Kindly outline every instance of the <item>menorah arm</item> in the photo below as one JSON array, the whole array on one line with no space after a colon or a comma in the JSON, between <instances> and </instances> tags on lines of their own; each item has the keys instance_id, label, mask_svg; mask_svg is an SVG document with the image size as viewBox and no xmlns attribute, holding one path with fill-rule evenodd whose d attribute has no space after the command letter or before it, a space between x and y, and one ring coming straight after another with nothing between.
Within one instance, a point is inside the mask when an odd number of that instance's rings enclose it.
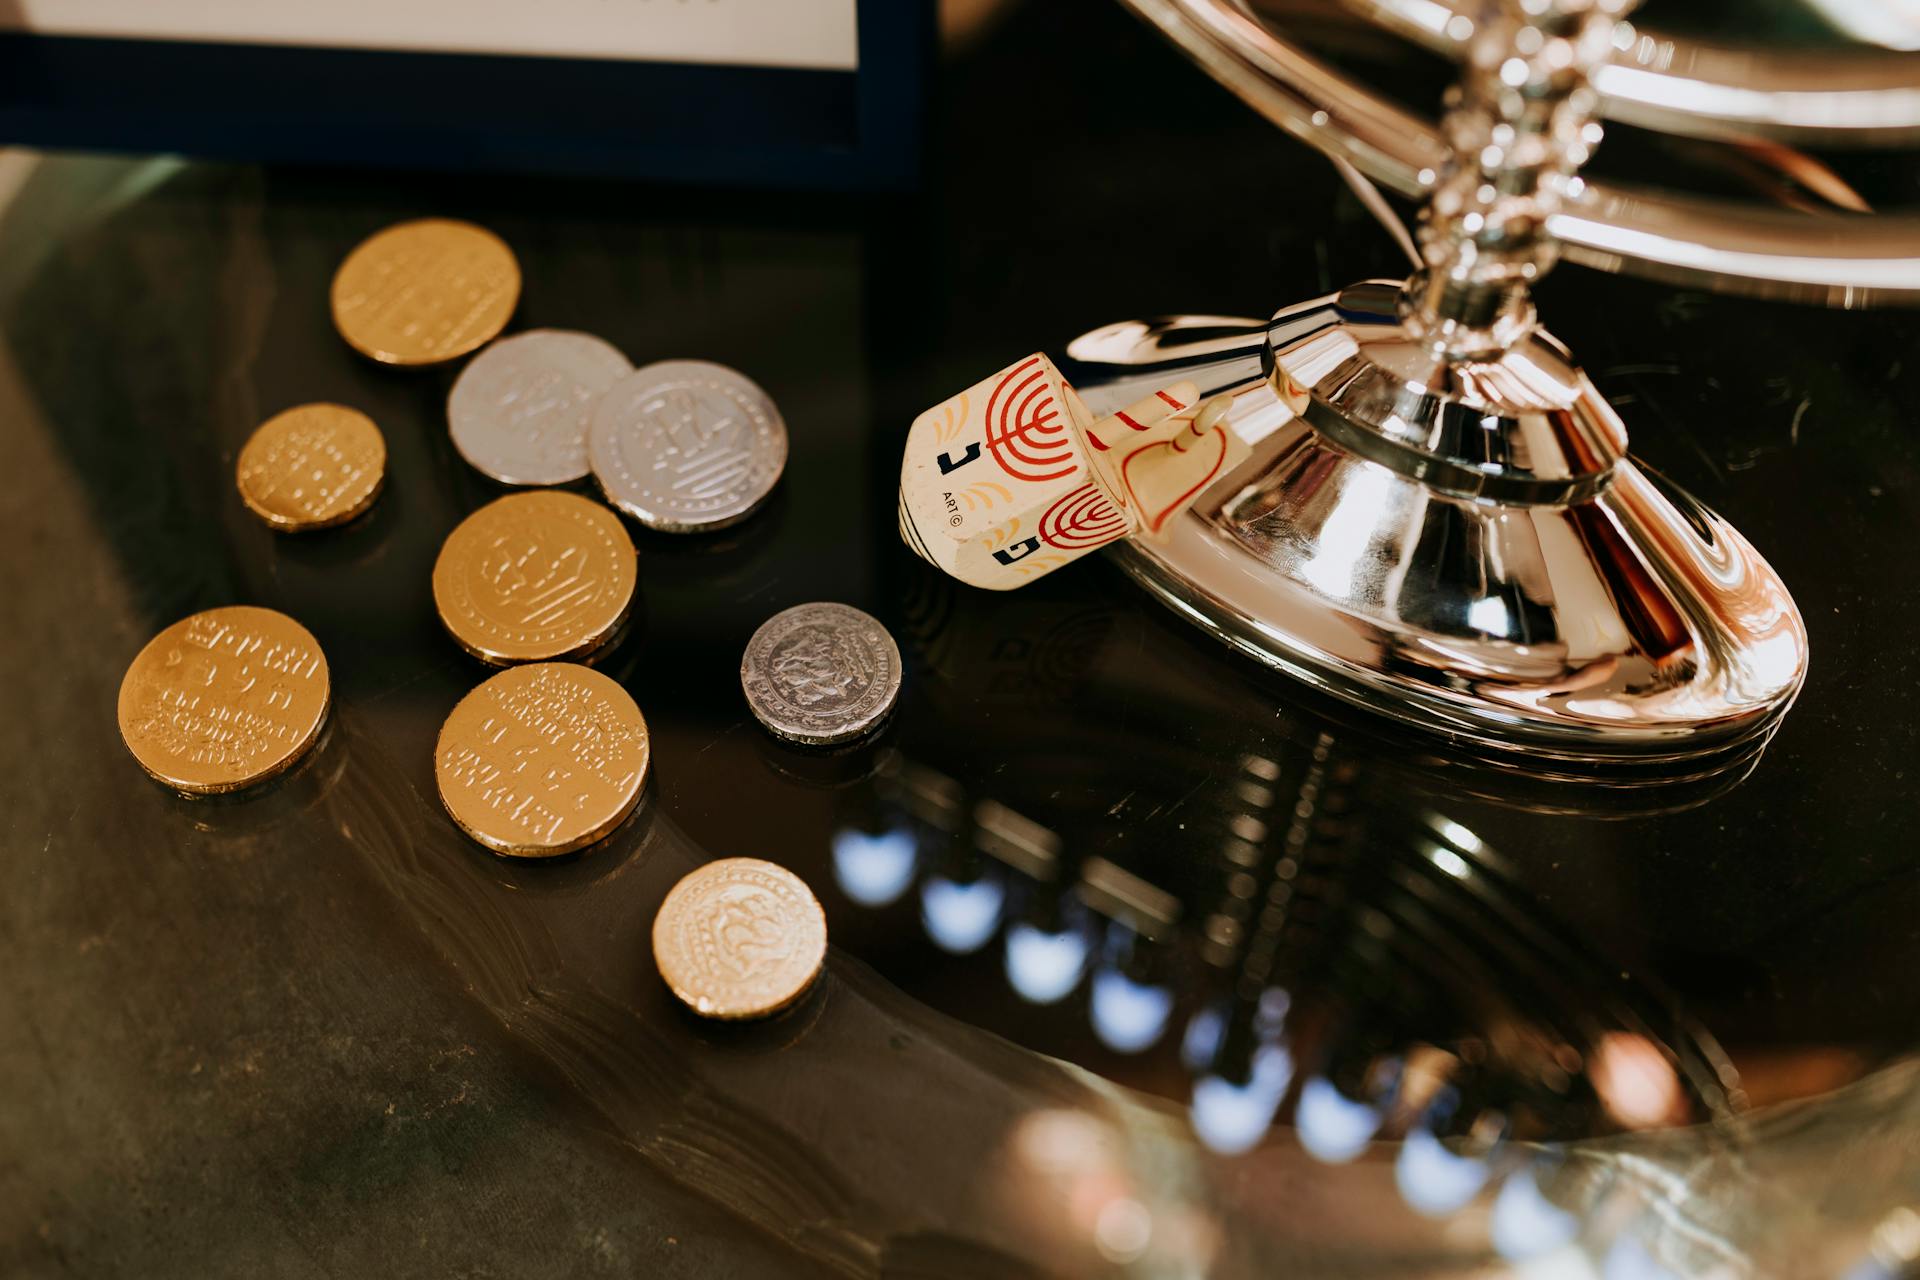
<instances>
[{"instance_id":1,"label":"menorah arm","mask_svg":"<svg viewBox=\"0 0 1920 1280\"><path fill-rule=\"evenodd\" d=\"M1811 214L1590 182L1581 196L1548 221L1549 232L1564 243L1563 257L1584 265L1729 293L1794 300L1850 308L1920 302L1920 217L1847 213Z\"/></svg>"},{"instance_id":2,"label":"menorah arm","mask_svg":"<svg viewBox=\"0 0 1920 1280\"><path fill-rule=\"evenodd\" d=\"M1911 54L1864 47L1815 51L1729 46L1676 38L1626 26L1609 62L1591 74L1601 116L1665 133L1709 138L1764 138L1801 145L1854 147L1898 145L1920 140L1920 61ZM1450 57L1463 58L1474 26L1468 8L1458 0L1342 0L1347 7Z\"/></svg>"},{"instance_id":3,"label":"menorah arm","mask_svg":"<svg viewBox=\"0 0 1920 1280\"><path fill-rule=\"evenodd\" d=\"M1585 265L1727 292L1856 307L1920 301L1920 219L1913 216L1791 213L1586 180L1580 194L1555 216L1549 229L1564 245L1564 256ZM1204 69L1282 129L1322 151L1346 159L1375 181L1404 196L1425 197L1444 171L1448 153L1438 129L1288 44L1233 0L1124 0Z\"/></svg>"}]
</instances>

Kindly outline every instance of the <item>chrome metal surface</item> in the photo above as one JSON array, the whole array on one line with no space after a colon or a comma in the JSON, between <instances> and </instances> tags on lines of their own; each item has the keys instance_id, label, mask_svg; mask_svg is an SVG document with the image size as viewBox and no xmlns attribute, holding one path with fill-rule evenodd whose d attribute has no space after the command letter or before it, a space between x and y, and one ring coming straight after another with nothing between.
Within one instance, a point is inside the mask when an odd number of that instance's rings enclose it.
<instances>
[{"instance_id":1,"label":"chrome metal surface","mask_svg":"<svg viewBox=\"0 0 1920 1280\"><path fill-rule=\"evenodd\" d=\"M1534 320L1528 289L1556 263L1559 249L1550 222L1580 185L1577 173L1600 140L1588 72L1604 59L1615 23L1633 0L1566 0L1562 3L1489 4L1483 10L1467 68L1445 99L1448 109L1442 126L1452 154L1422 213L1419 239L1424 268L1409 285L1409 299L1419 332L1410 335L1445 361L1481 361L1487 353L1507 352L1526 339Z\"/></svg>"},{"instance_id":2,"label":"chrome metal surface","mask_svg":"<svg viewBox=\"0 0 1920 1280\"><path fill-rule=\"evenodd\" d=\"M1392 283L1377 282L1280 312L1270 324L1194 316L1106 328L1075 341L1064 369L1096 413L1123 402L1135 386L1177 375L1236 397L1231 422L1255 447L1251 461L1214 487L1156 543L1140 539L1117 550L1121 565L1163 602L1232 646L1344 699L1410 722L1494 746L1523 744L1563 759L1687 758L1763 731L1791 701L1807 669L1807 635L1786 589L1762 558L1720 519L1626 461L1620 423L1553 339L1536 331L1498 361L1440 363L1400 326Z\"/></svg>"},{"instance_id":3,"label":"chrome metal surface","mask_svg":"<svg viewBox=\"0 0 1920 1280\"><path fill-rule=\"evenodd\" d=\"M1413 313L1409 294L1395 281L1371 281L1280 311L1267 326L1266 356L1275 391L1322 435L1349 451L1450 496L1524 506L1578 502L1597 495L1609 482L1627 444L1624 426L1557 341L1531 327L1503 351L1454 357L1435 342L1425 318Z\"/></svg>"},{"instance_id":4,"label":"chrome metal surface","mask_svg":"<svg viewBox=\"0 0 1920 1280\"><path fill-rule=\"evenodd\" d=\"M1562 244L1565 256L1586 265L1723 291L1854 307L1920 300L1920 216L1792 213L1590 180L1568 184L1563 207L1551 216L1547 231ZM1391 190L1414 198L1428 194L1448 167L1450 150L1438 129L1297 49L1234 0L1124 0L1225 86L1292 135L1350 163ZM1680 46L1645 51L1650 63L1682 56ZM1884 141L1890 130L1862 134L1862 141ZM1884 102L1905 102L1893 87ZM1793 137L1789 129L1754 130ZM1616 61L1600 69L1616 75Z\"/></svg>"},{"instance_id":5,"label":"chrome metal surface","mask_svg":"<svg viewBox=\"0 0 1920 1280\"><path fill-rule=\"evenodd\" d=\"M1756 551L1720 519L1627 460L1625 427L1563 347L1537 326L1530 289L1564 254L1594 265L1739 291L1813 298L1845 306L1920 296L1920 221L1782 214L1602 189L1578 176L1601 137L1598 74L1638 62L1694 70L1692 54L1624 24L1632 0L1489 2L1473 11L1349 0L1350 5L1457 52L1465 64L1437 132L1302 55L1235 0L1126 0L1214 75L1288 130L1404 194L1425 194L1417 270L1408 282L1370 281L1278 312L1269 324L1204 316L1126 323L1088 333L1069 346L1066 373L1096 414L1175 377L1236 398L1229 422L1254 450L1157 540L1135 540L1115 553L1156 596L1226 642L1347 700L1496 747L1522 744L1563 759L1693 758L1761 734L1792 701L1808 668L1806 629L1784 585ZM1893 94L1879 123L1898 125L1901 98ZM1703 113L1734 118L1707 93Z\"/></svg>"},{"instance_id":6,"label":"chrome metal surface","mask_svg":"<svg viewBox=\"0 0 1920 1280\"><path fill-rule=\"evenodd\" d=\"M1592 74L1602 116L1662 132L1701 137L1749 138L1761 136L1808 145L1841 146L1882 145L1920 140L1920 61L1904 52L1864 47L1814 51L1743 47L1686 40L1623 23L1613 37L1609 59ZM1476 31L1475 6L1452 0L1344 0L1346 6L1451 57L1464 57Z\"/></svg>"}]
</instances>

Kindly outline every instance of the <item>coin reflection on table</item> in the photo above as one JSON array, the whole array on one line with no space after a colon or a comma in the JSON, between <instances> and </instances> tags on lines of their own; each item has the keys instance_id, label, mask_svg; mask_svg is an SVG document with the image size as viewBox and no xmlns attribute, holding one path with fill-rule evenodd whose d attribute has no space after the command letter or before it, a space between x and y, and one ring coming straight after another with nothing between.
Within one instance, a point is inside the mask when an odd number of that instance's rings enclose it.
<instances>
[{"instance_id":1,"label":"coin reflection on table","mask_svg":"<svg viewBox=\"0 0 1920 1280\"><path fill-rule=\"evenodd\" d=\"M435 777L447 813L471 838L496 853L516 857L550 857L582 848L610 834L637 806L650 764L650 734L640 710L619 683L586 667L569 663L542 663L517 667L493 676L462 698L443 725L436 748Z\"/></svg>"},{"instance_id":2,"label":"coin reflection on table","mask_svg":"<svg viewBox=\"0 0 1920 1280\"><path fill-rule=\"evenodd\" d=\"M761 387L735 370L708 361L674 360L642 366L612 387L597 403L587 438L592 471L610 502L647 527L664 532L702 532L725 528L746 519L767 500L783 472L789 450L785 425L776 405Z\"/></svg>"},{"instance_id":3,"label":"coin reflection on table","mask_svg":"<svg viewBox=\"0 0 1920 1280\"><path fill-rule=\"evenodd\" d=\"M809 747L848 743L877 727L893 709L903 681L900 651L885 627L865 612L837 602L814 602L788 608L764 623L749 640L741 665L741 682L750 709L763 726L782 739Z\"/></svg>"},{"instance_id":4,"label":"coin reflection on table","mask_svg":"<svg viewBox=\"0 0 1920 1280\"><path fill-rule=\"evenodd\" d=\"M519 266L510 248L492 232L471 223L446 219L424 219L392 225L359 244L341 264L331 284L331 308L336 326L347 343L376 362L402 366L426 366L450 361L478 349L502 331L517 305L521 284Z\"/></svg>"},{"instance_id":5,"label":"coin reflection on table","mask_svg":"<svg viewBox=\"0 0 1920 1280\"><path fill-rule=\"evenodd\" d=\"M314 745L330 704L329 670L316 639L300 624L277 611L249 606L226 606L191 615L160 632L137 655L123 679L118 700L118 720L123 739L136 760L152 777L186 794L214 794L238 790L273 777L290 767Z\"/></svg>"},{"instance_id":6,"label":"coin reflection on table","mask_svg":"<svg viewBox=\"0 0 1920 1280\"><path fill-rule=\"evenodd\" d=\"M489 345L462 370L447 400L451 440L468 463L498 483L513 485L559 485L582 479L588 474L587 430L594 406L605 392L633 369L620 350L592 334L544 329L516 334Z\"/></svg>"},{"instance_id":7,"label":"coin reflection on table","mask_svg":"<svg viewBox=\"0 0 1920 1280\"><path fill-rule=\"evenodd\" d=\"M768 1016L794 1003L815 981L824 963L827 937L824 911L802 879L776 864L753 858L728 858L701 867L680 880L665 898L653 924L652 942L657 968L676 997L701 1016L731 1021Z\"/></svg>"},{"instance_id":8,"label":"coin reflection on table","mask_svg":"<svg viewBox=\"0 0 1920 1280\"><path fill-rule=\"evenodd\" d=\"M258 427L241 450L236 467L237 486L246 506L276 531L291 532L323 529L350 521L370 507L383 485L386 457L385 439L371 419L356 410L335 404L317 403L297 406L277 414Z\"/></svg>"},{"instance_id":9,"label":"coin reflection on table","mask_svg":"<svg viewBox=\"0 0 1920 1280\"><path fill-rule=\"evenodd\" d=\"M454 639L471 654L494 665L579 657L592 653L614 635L631 606L638 571L633 544L620 520L605 507L572 493L545 490L507 495L475 511L447 537L433 570L433 595L440 619Z\"/></svg>"}]
</instances>

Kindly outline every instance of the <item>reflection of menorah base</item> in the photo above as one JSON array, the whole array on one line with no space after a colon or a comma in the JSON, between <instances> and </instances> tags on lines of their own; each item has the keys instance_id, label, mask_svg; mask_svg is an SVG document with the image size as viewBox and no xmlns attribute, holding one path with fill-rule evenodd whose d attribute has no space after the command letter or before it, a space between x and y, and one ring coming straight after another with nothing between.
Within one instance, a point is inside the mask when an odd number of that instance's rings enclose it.
<instances>
[{"instance_id":1,"label":"reflection of menorah base","mask_svg":"<svg viewBox=\"0 0 1920 1280\"><path fill-rule=\"evenodd\" d=\"M1197 381L1203 394L1234 393L1233 425L1254 448L1252 459L1212 488L1158 540L1121 546L1121 564L1162 601L1231 645L1320 688L1398 719L1487 742L1575 758L1688 757L1768 729L1796 694L1807 663L1806 631L1786 589L1762 558L1719 518L1621 458L1575 459L1583 435L1619 428L1588 382L1544 334L1480 365L1474 377L1448 387L1426 385L1409 367L1420 347L1399 330L1392 285L1363 285L1280 313L1272 323L1195 316L1113 325L1074 341L1063 368L1096 414L1173 377ZM1374 410L1390 425L1431 425L1435 438L1487 411L1514 425L1535 456L1448 475L1408 428L1405 446L1341 426ZM1510 492L1472 492L1476 477L1506 477ZM1296 417L1265 371L1286 387L1305 417Z\"/></svg>"}]
</instances>

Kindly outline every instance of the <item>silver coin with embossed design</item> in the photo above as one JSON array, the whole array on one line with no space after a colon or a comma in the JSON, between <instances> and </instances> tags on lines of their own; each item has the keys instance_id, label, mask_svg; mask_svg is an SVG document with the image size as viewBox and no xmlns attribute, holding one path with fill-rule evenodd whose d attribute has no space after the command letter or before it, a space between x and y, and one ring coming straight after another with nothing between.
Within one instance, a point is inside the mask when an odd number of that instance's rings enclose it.
<instances>
[{"instance_id":1,"label":"silver coin with embossed design","mask_svg":"<svg viewBox=\"0 0 1920 1280\"><path fill-rule=\"evenodd\" d=\"M448 417L453 445L472 466L498 482L511 485L559 485L582 479L589 472L587 434L594 407L604 394L632 371L631 362L616 348L594 335L541 328L496 341L474 358L457 378L448 399Z\"/></svg>"},{"instance_id":2,"label":"silver coin with embossed design","mask_svg":"<svg viewBox=\"0 0 1920 1280\"><path fill-rule=\"evenodd\" d=\"M740 675L746 698L756 718L776 736L805 745L827 745L850 741L872 730L888 715L897 700L902 680L901 656L893 638L879 622L862 611L843 604L819 602L795 606L776 615L760 627L747 644Z\"/></svg>"},{"instance_id":3,"label":"silver coin with embossed design","mask_svg":"<svg viewBox=\"0 0 1920 1280\"><path fill-rule=\"evenodd\" d=\"M696 532L723 528L745 519L766 500L784 470L788 449L785 425L773 401L756 383L728 367L704 361L674 360L639 367L601 398L593 413L587 444L592 469L609 502L648 527L669 532Z\"/></svg>"},{"instance_id":4,"label":"silver coin with embossed design","mask_svg":"<svg viewBox=\"0 0 1920 1280\"><path fill-rule=\"evenodd\" d=\"M824 912L805 882L785 868L759 859L735 857L712 862L684 876L666 896L653 924L652 941L657 967L674 995L698 1014L717 1019L762 1018L790 1006L802 996L817 978L825 961L827 936Z\"/></svg>"}]
</instances>

